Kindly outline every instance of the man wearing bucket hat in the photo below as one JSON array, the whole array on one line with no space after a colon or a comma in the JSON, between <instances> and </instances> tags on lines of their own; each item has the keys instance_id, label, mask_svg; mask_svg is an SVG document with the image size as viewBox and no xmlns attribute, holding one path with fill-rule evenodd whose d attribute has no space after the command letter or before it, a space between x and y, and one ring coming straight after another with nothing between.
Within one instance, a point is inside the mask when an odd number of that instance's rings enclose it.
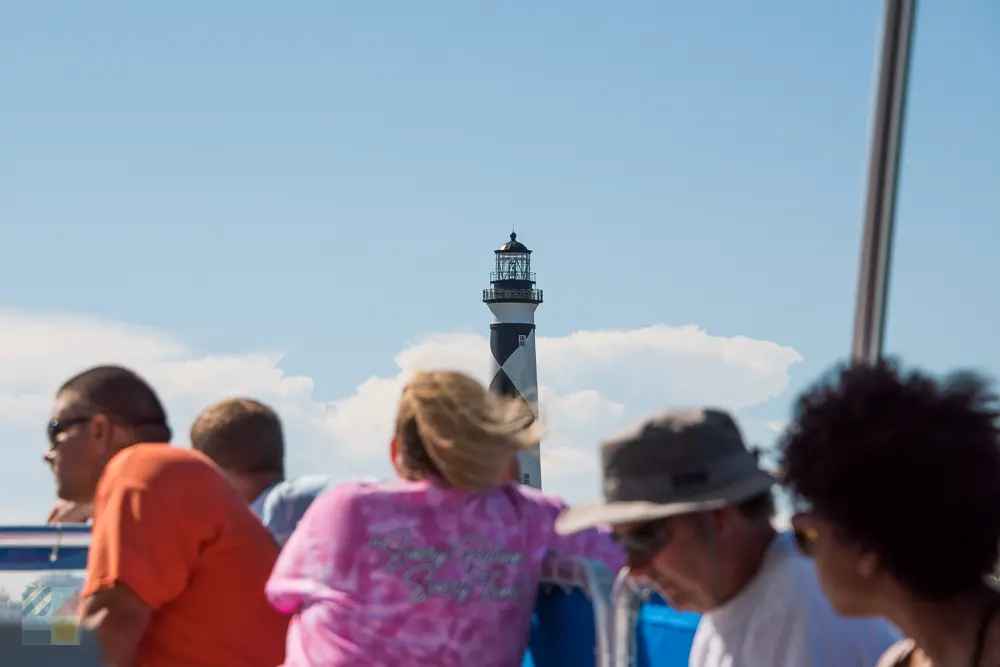
<instances>
[{"instance_id":1,"label":"man wearing bucket hat","mask_svg":"<svg viewBox=\"0 0 1000 667\"><path fill-rule=\"evenodd\" d=\"M628 554L632 578L649 581L676 608L703 613L690 655L690 667L871 667L900 634L882 619L846 619L838 616L822 593L812 563L798 552L790 535L778 535L772 526L774 477L759 467L756 456L746 447L734 419L722 410L672 410L655 416L601 445L604 500L568 509L558 520L556 530L563 535L601 524L613 524L618 541Z\"/></svg>"}]
</instances>

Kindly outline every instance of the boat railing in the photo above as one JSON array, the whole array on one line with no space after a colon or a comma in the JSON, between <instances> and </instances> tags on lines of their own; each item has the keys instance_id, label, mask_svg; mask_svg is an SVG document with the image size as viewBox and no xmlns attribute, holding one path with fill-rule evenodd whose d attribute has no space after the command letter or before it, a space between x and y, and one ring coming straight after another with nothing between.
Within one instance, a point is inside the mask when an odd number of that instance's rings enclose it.
<instances>
[{"instance_id":1,"label":"boat railing","mask_svg":"<svg viewBox=\"0 0 1000 667\"><path fill-rule=\"evenodd\" d=\"M610 635L611 597L615 574L600 562L578 558L556 558L547 563L544 569L532 619L532 626L528 649L522 666L585 667L613 667L613 648Z\"/></svg>"},{"instance_id":2,"label":"boat railing","mask_svg":"<svg viewBox=\"0 0 1000 667\"><path fill-rule=\"evenodd\" d=\"M66 525L57 524L40 526L0 526L0 571L83 570L86 565L86 557L90 542L90 527L83 525Z\"/></svg>"},{"instance_id":3,"label":"boat railing","mask_svg":"<svg viewBox=\"0 0 1000 667\"><path fill-rule=\"evenodd\" d=\"M612 596L612 605L613 613L611 629L612 644L614 648L613 667L633 667L636 644L636 626L639 610L644 601L636 589L636 585L631 581L629 567L624 567L619 572L613 585Z\"/></svg>"},{"instance_id":4,"label":"boat railing","mask_svg":"<svg viewBox=\"0 0 1000 667\"><path fill-rule=\"evenodd\" d=\"M90 527L75 525L0 526L0 583L7 595L0 597L0 651L4 656L3 667L101 667L99 653L93 635L76 627L58 627L60 620L51 616L57 606L76 609L65 590L78 590L82 584L90 538ZM614 649L610 629L615 574L599 562L573 558L556 558L544 567L533 616L528 648L523 665L533 667L612 667Z\"/></svg>"},{"instance_id":5,"label":"boat railing","mask_svg":"<svg viewBox=\"0 0 1000 667\"><path fill-rule=\"evenodd\" d=\"M682 667L688 664L690 653L700 616L694 613L678 611L668 606L665 601L651 586L636 582L631 578L628 568L623 568L616 579L612 593L613 618L611 628L612 644L614 648L613 667Z\"/></svg>"},{"instance_id":6,"label":"boat railing","mask_svg":"<svg viewBox=\"0 0 1000 667\"><path fill-rule=\"evenodd\" d=\"M82 584L91 532L87 526L54 525L50 526L0 526L0 584L4 593L0 597L0 653L4 667L100 667L102 663L95 636L80 629L75 620L79 589Z\"/></svg>"}]
</instances>

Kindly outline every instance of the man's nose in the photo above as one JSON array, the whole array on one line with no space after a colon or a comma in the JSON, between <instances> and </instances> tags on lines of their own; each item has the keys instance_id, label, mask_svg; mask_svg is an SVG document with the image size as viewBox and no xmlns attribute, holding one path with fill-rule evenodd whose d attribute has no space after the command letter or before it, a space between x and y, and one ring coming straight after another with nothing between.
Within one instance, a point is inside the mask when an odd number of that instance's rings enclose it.
<instances>
[{"instance_id":1,"label":"man's nose","mask_svg":"<svg viewBox=\"0 0 1000 667\"><path fill-rule=\"evenodd\" d=\"M51 449L47 449L43 455L43 461L50 465L54 462L55 458L55 452Z\"/></svg>"}]
</instances>

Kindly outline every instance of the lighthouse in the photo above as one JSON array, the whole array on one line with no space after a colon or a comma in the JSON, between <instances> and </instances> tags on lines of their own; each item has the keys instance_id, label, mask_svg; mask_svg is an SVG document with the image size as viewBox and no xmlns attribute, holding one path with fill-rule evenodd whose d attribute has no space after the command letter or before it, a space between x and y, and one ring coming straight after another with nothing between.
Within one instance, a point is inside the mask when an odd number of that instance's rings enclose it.
<instances>
[{"instance_id":1,"label":"lighthouse","mask_svg":"<svg viewBox=\"0 0 1000 667\"><path fill-rule=\"evenodd\" d=\"M520 397L528 403L537 417L538 413L538 391L534 313L543 300L543 292L535 287L535 275L531 270L531 252L512 232L508 241L495 250L495 266L491 276L491 287L483 290L483 300L492 313L490 343L493 359L493 376L489 390L502 395ZM519 462L522 484L541 489L541 468L538 446L533 450L519 453Z\"/></svg>"}]
</instances>

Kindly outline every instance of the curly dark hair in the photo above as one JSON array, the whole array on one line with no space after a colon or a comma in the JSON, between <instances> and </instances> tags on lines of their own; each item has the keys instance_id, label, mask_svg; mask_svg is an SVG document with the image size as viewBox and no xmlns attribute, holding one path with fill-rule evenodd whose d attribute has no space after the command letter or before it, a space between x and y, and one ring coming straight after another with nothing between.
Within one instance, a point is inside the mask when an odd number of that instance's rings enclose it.
<instances>
[{"instance_id":1,"label":"curly dark hair","mask_svg":"<svg viewBox=\"0 0 1000 667\"><path fill-rule=\"evenodd\" d=\"M878 554L883 567L917 595L933 601L978 587L995 566L1000 542L1000 447L997 397L991 381L976 373L960 371L939 381L921 372L902 370L897 361L886 361L873 365L839 365L797 400L791 425L779 443L786 487L855 543Z\"/></svg>"}]
</instances>

